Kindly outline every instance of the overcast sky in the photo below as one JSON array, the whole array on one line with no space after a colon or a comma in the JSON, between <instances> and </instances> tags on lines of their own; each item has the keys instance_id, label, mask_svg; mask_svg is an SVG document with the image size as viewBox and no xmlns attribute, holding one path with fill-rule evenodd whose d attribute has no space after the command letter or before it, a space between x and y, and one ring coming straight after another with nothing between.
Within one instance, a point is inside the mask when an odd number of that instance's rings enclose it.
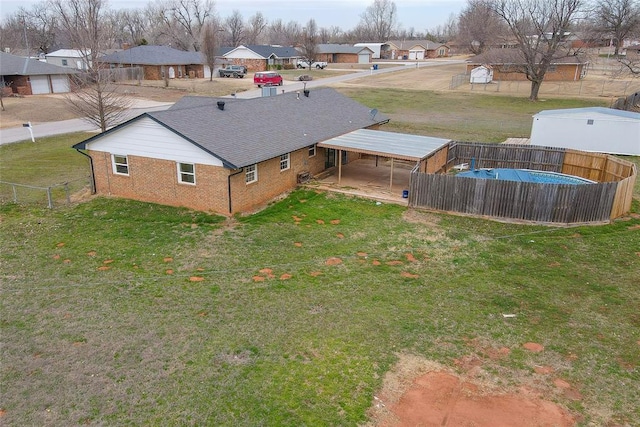
<instances>
[{"instance_id":1,"label":"overcast sky","mask_svg":"<svg viewBox=\"0 0 640 427\"><path fill-rule=\"evenodd\" d=\"M283 22L296 21L303 25L311 18L315 19L319 27L339 26L343 30L348 30L353 28L359 23L361 15L374 0L215 0L215 7L216 11L220 17L224 18L230 15L235 10L239 10L245 19L259 11L270 21L281 18ZM417 31L423 32L445 23L453 12L456 16L466 4L466 0L395 0L398 14L398 22L406 29L413 27ZM22 6L28 9L41 0L0 0L0 18L2 19L16 11ZM144 8L149 0L107 0L111 9L127 9Z\"/></svg>"}]
</instances>

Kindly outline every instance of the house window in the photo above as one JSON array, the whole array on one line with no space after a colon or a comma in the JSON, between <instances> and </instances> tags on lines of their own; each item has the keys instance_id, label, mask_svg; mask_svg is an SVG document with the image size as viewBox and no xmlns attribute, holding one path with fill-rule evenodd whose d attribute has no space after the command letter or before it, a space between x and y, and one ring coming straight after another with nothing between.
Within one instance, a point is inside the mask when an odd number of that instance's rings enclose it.
<instances>
[{"instance_id":1,"label":"house window","mask_svg":"<svg viewBox=\"0 0 640 427\"><path fill-rule=\"evenodd\" d=\"M592 119L588 119L587 121L587 125L592 125L594 124L594 120Z\"/></svg>"},{"instance_id":2,"label":"house window","mask_svg":"<svg viewBox=\"0 0 640 427\"><path fill-rule=\"evenodd\" d=\"M252 164L254 165L247 166L245 169L245 181L247 184L255 182L258 180L257 169L257 164Z\"/></svg>"},{"instance_id":3,"label":"house window","mask_svg":"<svg viewBox=\"0 0 640 427\"><path fill-rule=\"evenodd\" d=\"M128 159L126 155L118 155L114 154L112 156L113 172L116 174L129 175L128 164Z\"/></svg>"},{"instance_id":4,"label":"house window","mask_svg":"<svg viewBox=\"0 0 640 427\"><path fill-rule=\"evenodd\" d=\"M68 64L68 63L67 59L62 59L62 66L67 66Z\"/></svg>"},{"instance_id":5,"label":"house window","mask_svg":"<svg viewBox=\"0 0 640 427\"><path fill-rule=\"evenodd\" d=\"M316 146L315 144L308 147L309 158L310 157L314 157L316 154Z\"/></svg>"},{"instance_id":6,"label":"house window","mask_svg":"<svg viewBox=\"0 0 640 427\"><path fill-rule=\"evenodd\" d=\"M290 153L288 153L280 156L280 170L283 171L289 169L290 165Z\"/></svg>"},{"instance_id":7,"label":"house window","mask_svg":"<svg viewBox=\"0 0 640 427\"><path fill-rule=\"evenodd\" d=\"M193 164L182 163L178 163L178 178L180 183L192 184L196 184L195 177L195 165Z\"/></svg>"}]
</instances>

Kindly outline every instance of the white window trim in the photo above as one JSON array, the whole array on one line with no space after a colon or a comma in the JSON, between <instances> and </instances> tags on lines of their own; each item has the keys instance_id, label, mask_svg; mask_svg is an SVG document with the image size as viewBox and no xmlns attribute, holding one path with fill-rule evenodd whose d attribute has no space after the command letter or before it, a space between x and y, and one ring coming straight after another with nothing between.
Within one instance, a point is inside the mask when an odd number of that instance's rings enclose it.
<instances>
[{"instance_id":1,"label":"white window trim","mask_svg":"<svg viewBox=\"0 0 640 427\"><path fill-rule=\"evenodd\" d=\"M312 144L314 145L309 146L309 157L315 157L317 153L317 148L316 144ZM313 151L313 155L312 153Z\"/></svg>"},{"instance_id":2,"label":"white window trim","mask_svg":"<svg viewBox=\"0 0 640 427\"><path fill-rule=\"evenodd\" d=\"M280 172L285 171L290 169L290 153L287 153L280 156ZM286 167L283 168L283 162L286 162Z\"/></svg>"},{"instance_id":3,"label":"white window trim","mask_svg":"<svg viewBox=\"0 0 640 427\"><path fill-rule=\"evenodd\" d=\"M195 164L178 162L176 165L177 165L178 182L182 184L192 185L196 185L196 171ZM191 165L193 168L193 173L189 172L185 172L181 170L181 165ZM185 181L183 179L183 174L193 176L193 182Z\"/></svg>"},{"instance_id":4,"label":"white window trim","mask_svg":"<svg viewBox=\"0 0 640 427\"><path fill-rule=\"evenodd\" d=\"M112 165L113 173L119 175L125 176L129 176L129 169L130 165L128 163L128 156L126 155L114 154L111 155L112 161ZM127 170L127 172L125 173L119 172L117 169L117 165L126 166ZM116 161L116 157L123 157L126 161L126 163L117 163Z\"/></svg>"},{"instance_id":5,"label":"white window trim","mask_svg":"<svg viewBox=\"0 0 640 427\"><path fill-rule=\"evenodd\" d=\"M245 182L246 184L250 184L258 181L258 171L257 164L252 164L254 165L249 165L245 171ZM250 181L247 181L247 176L250 174L248 173L252 173L254 177L254 179ZM247 169L253 166L253 170L249 170Z\"/></svg>"}]
</instances>

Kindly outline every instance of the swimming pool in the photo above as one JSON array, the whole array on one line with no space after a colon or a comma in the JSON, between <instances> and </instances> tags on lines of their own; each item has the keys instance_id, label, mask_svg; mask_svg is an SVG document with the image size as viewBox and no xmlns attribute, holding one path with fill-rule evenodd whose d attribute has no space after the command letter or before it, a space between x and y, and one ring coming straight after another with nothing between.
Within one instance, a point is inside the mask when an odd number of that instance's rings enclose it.
<instances>
[{"instance_id":1,"label":"swimming pool","mask_svg":"<svg viewBox=\"0 0 640 427\"><path fill-rule=\"evenodd\" d=\"M510 181L538 183L561 184L569 184L573 185L590 184L597 182L580 177L553 172L524 169L497 168L495 169L478 169L461 172L456 175L458 177L466 177L480 179L490 179Z\"/></svg>"}]
</instances>

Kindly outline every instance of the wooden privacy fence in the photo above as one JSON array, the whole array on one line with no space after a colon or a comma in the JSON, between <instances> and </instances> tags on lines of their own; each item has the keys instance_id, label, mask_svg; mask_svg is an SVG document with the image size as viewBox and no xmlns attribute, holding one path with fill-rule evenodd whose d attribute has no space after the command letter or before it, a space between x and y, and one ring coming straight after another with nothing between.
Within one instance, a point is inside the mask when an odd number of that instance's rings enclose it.
<instances>
[{"instance_id":1,"label":"wooden privacy fence","mask_svg":"<svg viewBox=\"0 0 640 427\"><path fill-rule=\"evenodd\" d=\"M408 206L475 215L548 223L570 224L575 223L604 222L622 215L630 210L637 170L634 164L609 155L548 147L467 143L453 142L431 156L411 172ZM453 166L462 163L474 163L476 168L500 168L531 169L564 173L599 181L594 184L579 185L520 182L457 177L447 173ZM436 171L441 173L423 173L419 170Z\"/></svg>"}]
</instances>

